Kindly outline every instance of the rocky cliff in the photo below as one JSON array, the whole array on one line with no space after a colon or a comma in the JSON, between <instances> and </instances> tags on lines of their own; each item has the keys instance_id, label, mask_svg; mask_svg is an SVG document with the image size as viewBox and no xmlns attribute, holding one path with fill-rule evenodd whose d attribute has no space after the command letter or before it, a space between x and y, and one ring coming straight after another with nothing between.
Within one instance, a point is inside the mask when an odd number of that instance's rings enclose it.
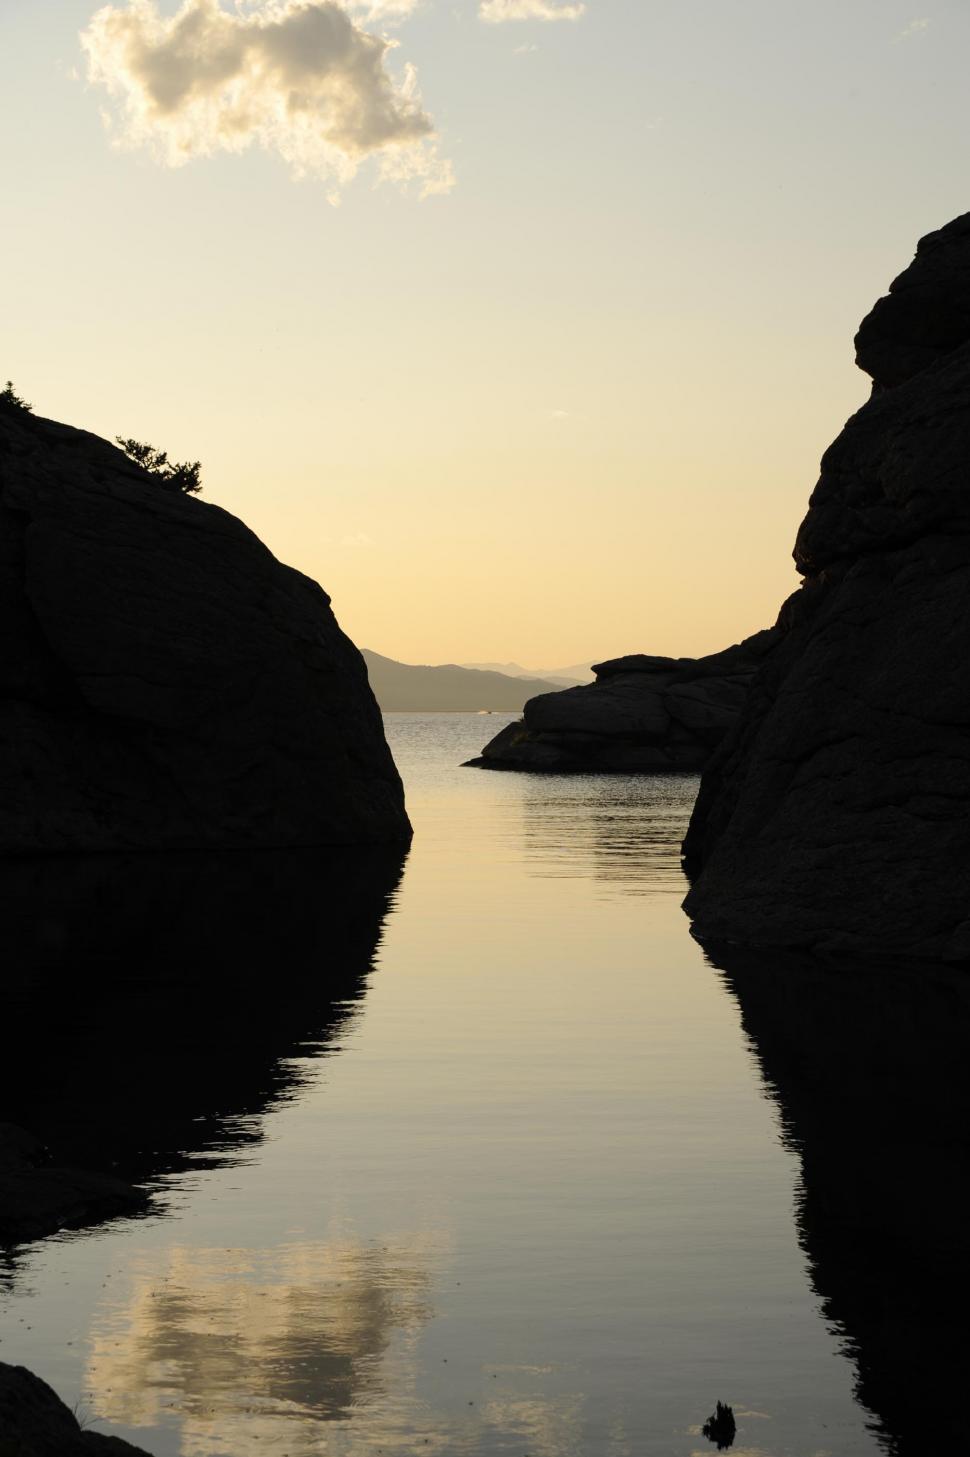
<instances>
[{"instance_id":1,"label":"rocky cliff","mask_svg":"<svg viewBox=\"0 0 970 1457\"><path fill-rule=\"evenodd\" d=\"M701 934L742 944L970 960L970 816L970 483L970 214L922 240L914 261L864 320L856 340L858 362L873 378L873 394L826 453L793 554L805 583L781 610L781 637L753 684L745 712L705 775L684 850L695 884L685 904Z\"/></svg>"},{"instance_id":2,"label":"rocky cliff","mask_svg":"<svg viewBox=\"0 0 970 1457\"><path fill-rule=\"evenodd\" d=\"M315 583L279 562L240 521L213 505L165 489L108 442L7 405L0 409L0 852L294 846L405 841L410 833L401 788L360 654L338 627L326 595Z\"/></svg>"},{"instance_id":3,"label":"rocky cliff","mask_svg":"<svg viewBox=\"0 0 970 1457\"><path fill-rule=\"evenodd\" d=\"M695 771L701 769L740 714L753 676L778 635L771 629L708 657L681 659L635 654L594 665L596 682L534 697L526 703L522 722L508 725L483 749L481 757L470 762L476 767L554 772L644 772Z\"/></svg>"}]
</instances>

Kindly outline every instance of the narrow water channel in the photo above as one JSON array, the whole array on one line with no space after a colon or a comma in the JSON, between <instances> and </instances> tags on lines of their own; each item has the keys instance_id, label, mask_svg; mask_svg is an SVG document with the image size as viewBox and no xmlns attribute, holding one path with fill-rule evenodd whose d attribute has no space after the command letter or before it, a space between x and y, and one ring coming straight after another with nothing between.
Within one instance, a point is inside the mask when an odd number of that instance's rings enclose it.
<instances>
[{"instance_id":1,"label":"narrow water channel","mask_svg":"<svg viewBox=\"0 0 970 1457\"><path fill-rule=\"evenodd\" d=\"M686 1457L715 1451L699 1432L718 1399L734 1405L740 1431L733 1452L758 1457L860 1457L889 1449L853 1393L856 1371L812 1284L796 1220L801 1195L796 1157L729 982L694 943L680 908L684 888L677 851L697 781L685 778L524 777L459 768L504 719L463 715L391 715L386 723L416 830L407 861L371 903L327 902L315 935L333 930L321 967L301 965L298 917L322 887L301 887L299 906L268 896L266 906L288 922L247 971L243 1035L230 979L224 1023L209 1009L194 1029L193 995L167 1008L174 1029L166 1049L152 1049L153 1117L141 1146L128 1134L123 1161L142 1160L158 1191L155 1214L19 1250L0 1273L0 1359L25 1364L49 1380L97 1429L137 1441L156 1457L375 1457L376 1453L468 1454L468 1457ZM120 1127L133 1094L130 1069L116 1091ZM63 1078L79 1078L69 1047L61 1048ZM246 914L259 916L258 881L248 886ZM103 1076L102 1111L111 1116L111 1073ZM212 1062L203 1097L196 1063Z\"/></svg>"}]
</instances>

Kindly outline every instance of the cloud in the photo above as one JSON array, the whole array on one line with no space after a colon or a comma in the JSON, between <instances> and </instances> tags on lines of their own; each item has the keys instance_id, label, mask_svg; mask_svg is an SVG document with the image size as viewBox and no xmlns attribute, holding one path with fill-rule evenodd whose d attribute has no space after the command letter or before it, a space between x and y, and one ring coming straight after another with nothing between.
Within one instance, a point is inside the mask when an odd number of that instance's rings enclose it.
<instances>
[{"instance_id":1,"label":"cloud","mask_svg":"<svg viewBox=\"0 0 970 1457\"><path fill-rule=\"evenodd\" d=\"M392 23L406 19L422 6L423 0L347 0L347 7L353 14L359 14L368 22L382 21Z\"/></svg>"},{"instance_id":2,"label":"cloud","mask_svg":"<svg viewBox=\"0 0 970 1457\"><path fill-rule=\"evenodd\" d=\"M585 12L585 3L573 3L569 0L479 0L479 15L482 20L494 23L529 20L553 21L562 20L578 20Z\"/></svg>"},{"instance_id":3,"label":"cloud","mask_svg":"<svg viewBox=\"0 0 970 1457\"><path fill-rule=\"evenodd\" d=\"M898 41L904 40L919 36L923 36L929 28L931 24L931 18L922 17L911 21L895 38Z\"/></svg>"},{"instance_id":4,"label":"cloud","mask_svg":"<svg viewBox=\"0 0 970 1457\"><path fill-rule=\"evenodd\" d=\"M91 83L105 87L116 101L112 120L120 146L149 147L169 167L220 152L240 153L254 144L278 152L297 176L314 175L328 182L333 202L366 158L375 158L380 178L419 185L422 195L448 190L453 181L450 165L437 155L434 125L420 103L413 66L405 67L400 81L387 72L386 59L395 42L364 30L337 0L267 0L224 10L218 0L184 0L175 16L160 15L156 0L130 0L98 9L81 37Z\"/></svg>"}]
</instances>

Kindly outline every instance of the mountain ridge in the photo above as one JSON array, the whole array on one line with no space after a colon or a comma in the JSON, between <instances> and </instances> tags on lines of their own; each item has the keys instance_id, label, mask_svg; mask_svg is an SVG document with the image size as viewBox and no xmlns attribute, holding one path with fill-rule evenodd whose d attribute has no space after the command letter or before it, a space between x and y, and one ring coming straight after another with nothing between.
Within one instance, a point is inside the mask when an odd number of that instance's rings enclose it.
<instances>
[{"instance_id":1,"label":"mountain ridge","mask_svg":"<svg viewBox=\"0 0 970 1457\"><path fill-rule=\"evenodd\" d=\"M538 693L546 693L558 686L549 680L516 677L490 670L473 669L457 664L405 664L365 648L361 652L367 666L370 685L382 712L485 712L496 711L521 712L526 700Z\"/></svg>"}]
</instances>

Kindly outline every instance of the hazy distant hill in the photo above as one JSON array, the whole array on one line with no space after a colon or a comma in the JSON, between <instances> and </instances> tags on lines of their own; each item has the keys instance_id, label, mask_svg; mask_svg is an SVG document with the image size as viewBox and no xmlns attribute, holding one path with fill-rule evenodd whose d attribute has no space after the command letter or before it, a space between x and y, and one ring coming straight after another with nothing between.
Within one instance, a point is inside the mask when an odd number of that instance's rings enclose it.
<instances>
[{"instance_id":1,"label":"hazy distant hill","mask_svg":"<svg viewBox=\"0 0 970 1457\"><path fill-rule=\"evenodd\" d=\"M561 685L550 680L520 677L489 670L475 670L452 664L437 666L411 665L398 662L363 648L371 686L382 710L386 712L472 712L484 710L520 712L527 699L558 689Z\"/></svg>"},{"instance_id":2,"label":"hazy distant hill","mask_svg":"<svg viewBox=\"0 0 970 1457\"><path fill-rule=\"evenodd\" d=\"M578 664L552 670L523 668L519 663L475 662L460 665L468 669L498 672L506 676L539 680L562 687L571 687L590 682L594 677L590 664Z\"/></svg>"}]
</instances>

